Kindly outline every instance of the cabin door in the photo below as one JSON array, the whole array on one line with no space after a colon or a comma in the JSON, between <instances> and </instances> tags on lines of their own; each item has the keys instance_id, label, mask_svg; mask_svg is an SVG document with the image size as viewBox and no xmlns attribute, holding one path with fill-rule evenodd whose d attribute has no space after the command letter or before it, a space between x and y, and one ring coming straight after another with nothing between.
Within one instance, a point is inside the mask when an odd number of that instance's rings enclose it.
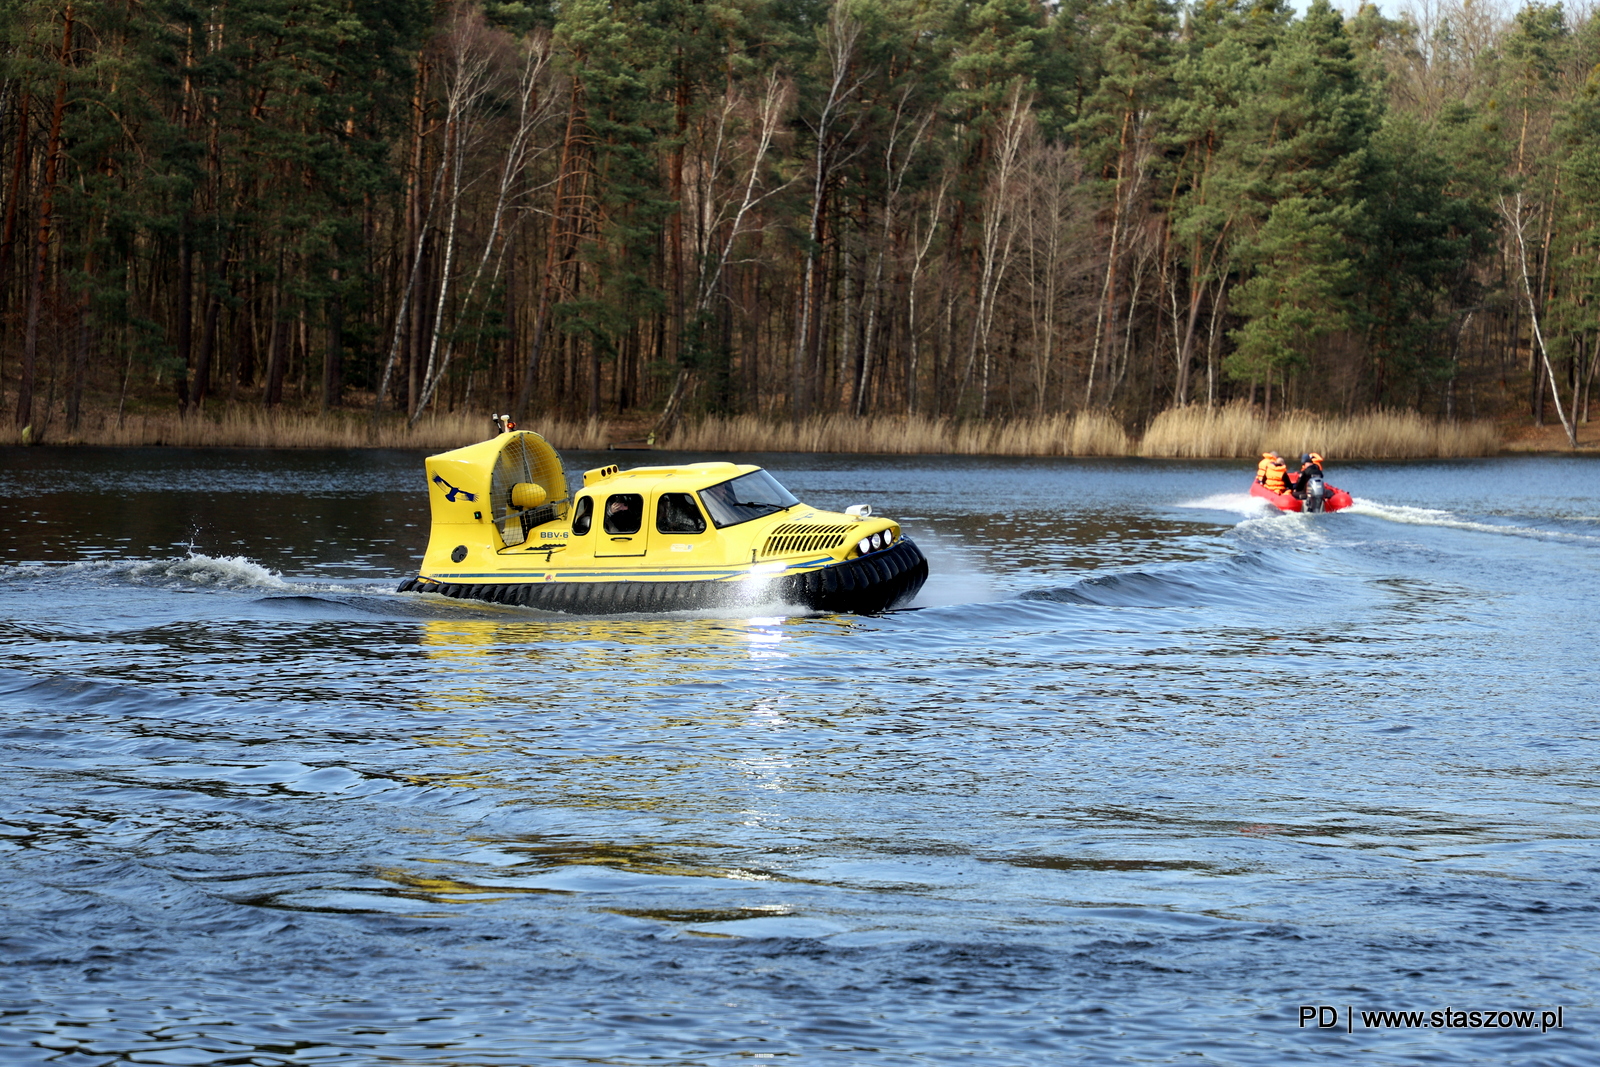
<instances>
[{"instance_id":1,"label":"cabin door","mask_svg":"<svg viewBox=\"0 0 1600 1067\"><path fill-rule=\"evenodd\" d=\"M645 511L643 494L635 493L612 493L600 508L599 527L594 553L595 557L621 557L642 556L647 552L648 526L644 521Z\"/></svg>"}]
</instances>

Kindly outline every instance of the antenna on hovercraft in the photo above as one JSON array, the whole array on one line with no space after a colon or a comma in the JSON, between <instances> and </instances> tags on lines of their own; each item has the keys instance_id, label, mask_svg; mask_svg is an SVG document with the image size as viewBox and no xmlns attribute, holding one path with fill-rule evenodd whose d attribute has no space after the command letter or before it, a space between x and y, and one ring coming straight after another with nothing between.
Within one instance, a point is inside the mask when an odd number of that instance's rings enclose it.
<instances>
[{"instance_id":1,"label":"antenna on hovercraft","mask_svg":"<svg viewBox=\"0 0 1600 1067\"><path fill-rule=\"evenodd\" d=\"M516 425L510 414L493 414L491 417L495 435L499 435L516 429Z\"/></svg>"}]
</instances>

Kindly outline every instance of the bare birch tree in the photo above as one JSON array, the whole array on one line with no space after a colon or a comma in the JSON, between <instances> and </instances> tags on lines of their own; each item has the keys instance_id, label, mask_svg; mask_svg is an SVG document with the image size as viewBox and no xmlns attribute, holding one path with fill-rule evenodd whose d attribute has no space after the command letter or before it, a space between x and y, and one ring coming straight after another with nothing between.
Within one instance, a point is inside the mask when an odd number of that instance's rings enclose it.
<instances>
[{"instance_id":1,"label":"bare birch tree","mask_svg":"<svg viewBox=\"0 0 1600 1067\"><path fill-rule=\"evenodd\" d=\"M1019 271L1030 342L1029 355L1035 389L1034 414L1044 415L1061 326L1063 294L1075 262L1085 258L1086 243L1083 239L1087 210L1080 188L1082 178L1081 167L1070 147L1048 143L1035 130L1028 140L1019 169L1021 225L1024 231Z\"/></svg>"},{"instance_id":2,"label":"bare birch tree","mask_svg":"<svg viewBox=\"0 0 1600 1067\"><path fill-rule=\"evenodd\" d=\"M861 112L849 110L867 80L867 72L858 69L863 25L845 9L845 5L833 5L821 34L828 90L811 126L815 137L811 200L805 260L799 281L799 304L792 369L791 400L795 416L809 414L812 399L817 327L822 287L817 261L824 241L825 208L836 171L862 150L863 146L850 144L861 121Z\"/></svg>"},{"instance_id":3,"label":"bare birch tree","mask_svg":"<svg viewBox=\"0 0 1600 1067\"><path fill-rule=\"evenodd\" d=\"M741 237L753 230L752 217L762 203L792 185L794 181L769 182L769 160L793 98L792 86L776 67L768 72L760 93L753 102L744 100L731 83L709 132L704 156L695 168L694 180L685 183L684 215L691 221L690 236L697 264L692 305L696 322L710 314ZM666 433L675 424L695 381L695 368L681 364L653 433ZM736 190L724 195L719 189L719 176L731 170Z\"/></svg>"},{"instance_id":4,"label":"bare birch tree","mask_svg":"<svg viewBox=\"0 0 1600 1067\"><path fill-rule=\"evenodd\" d=\"M457 54L446 125L449 130L454 112L456 130L444 267L423 389L410 420L414 425L427 407L448 370L457 346L453 335L443 342L446 304L457 237L457 219L462 193L461 173L478 138L482 135L481 103L493 86L494 47L481 31L461 34L462 44ZM551 95L540 91L545 85L551 53L548 36L529 37L522 45L515 90L517 110L510 139L503 148L488 229L460 301L463 316L469 314L488 266L502 246L506 216L526 189L526 170L542 149L534 136L551 115Z\"/></svg>"},{"instance_id":5,"label":"bare birch tree","mask_svg":"<svg viewBox=\"0 0 1600 1067\"><path fill-rule=\"evenodd\" d=\"M992 359L991 342L1000 288L1009 267L1019 227L1015 207L1018 164L1024 142L1035 121L1031 113L1032 96L1024 94L1021 78L1013 84L1009 105L999 118L998 129L993 133L994 163L987 184L980 236L980 256L976 314L971 332L967 362L962 377L961 396L968 389L978 355L982 355L979 405L980 415L987 416Z\"/></svg>"},{"instance_id":6,"label":"bare birch tree","mask_svg":"<svg viewBox=\"0 0 1600 1067\"><path fill-rule=\"evenodd\" d=\"M883 280L884 266L892 247L894 226L899 217L906 179L911 166L926 141L935 113L931 108L914 114L909 107L911 98L920 87L908 81L897 95L889 133L885 143L882 166L887 180L880 231L876 249L871 250L874 265L868 293L868 311L863 333L863 342L854 383L854 412L858 415L866 414L868 385L878 344L884 288Z\"/></svg>"},{"instance_id":7,"label":"bare birch tree","mask_svg":"<svg viewBox=\"0 0 1600 1067\"><path fill-rule=\"evenodd\" d=\"M1577 448L1576 429L1563 408L1559 384L1546 346L1529 267L1526 245L1526 232L1532 217L1542 214L1542 208L1527 208L1520 190L1508 197L1500 196L1497 202L1502 217L1513 240L1521 291L1525 299L1533 340L1547 376L1552 396L1561 422L1573 449Z\"/></svg>"},{"instance_id":8,"label":"bare birch tree","mask_svg":"<svg viewBox=\"0 0 1600 1067\"><path fill-rule=\"evenodd\" d=\"M917 415L919 399L919 357L921 346L922 325L919 319L919 287L934 240L940 231L943 204L954 176L950 169L946 168L931 206L924 212L912 218L912 240L915 249L907 286L907 363L906 414ZM925 219L926 230L919 235L918 230Z\"/></svg>"}]
</instances>

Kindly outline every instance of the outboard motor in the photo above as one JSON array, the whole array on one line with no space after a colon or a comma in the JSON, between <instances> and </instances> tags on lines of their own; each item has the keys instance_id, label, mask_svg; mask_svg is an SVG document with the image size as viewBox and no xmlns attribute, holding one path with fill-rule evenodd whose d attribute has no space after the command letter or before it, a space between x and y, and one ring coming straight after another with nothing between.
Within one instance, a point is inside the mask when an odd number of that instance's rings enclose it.
<instances>
[{"instance_id":1,"label":"outboard motor","mask_svg":"<svg viewBox=\"0 0 1600 1067\"><path fill-rule=\"evenodd\" d=\"M1326 494L1326 487L1323 479L1320 475L1311 474L1306 480L1303 509L1306 513L1323 513Z\"/></svg>"}]
</instances>

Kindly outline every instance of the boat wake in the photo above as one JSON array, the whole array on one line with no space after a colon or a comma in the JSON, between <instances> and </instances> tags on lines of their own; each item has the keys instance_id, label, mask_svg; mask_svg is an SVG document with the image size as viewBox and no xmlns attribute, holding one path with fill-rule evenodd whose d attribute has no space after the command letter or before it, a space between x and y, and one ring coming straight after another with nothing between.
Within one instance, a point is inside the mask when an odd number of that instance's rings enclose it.
<instances>
[{"instance_id":1,"label":"boat wake","mask_svg":"<svg viewBox=\"0 0 1600 1067\"><path fill-rule=\"evenodd\" d=\"M1215 592L1204 583L1195 582L1176 576L1134 571L1110 575L1099 575L1084 579L1072 585L1024 592L1018 599L1113 607L1173 607L1198 606L1213 602L1216 598Z\"/></svg>"},{"instance_id":2,"label":"boat wake","mask_svg":"<svg viewBox=\"0 0 1600 1067\"><path fill-rule=\"evenodd\" d=\"M216 557L194 552L186 556L153 560L92 560L60 564L26 563L0 569L0 585L48 585L60 583L104 585L126 584L161 589L212 589L294 595L322 593L391 593L393 583L310 582L290 579L244 556Z\"/></svg>"},{"instance_id":3,"label":"boat wake","mask_svg":"<svg viewBox=\"0 0 1600 1067\"><path fill-rule=\"evenodd\" d=\"M1467 519L1445 510L1410 506L1384 504L1358 497L1345 513L1365 516L1399 524L1441 527L1499 535L1583 543L1600 543L1600 536L1520 524L1515 522L1491 523Z\"/></svg>"},{"instance_id":4,"label":"boat wake","mask_svg":"<svg viewBox=\"0 0 1600 1067\"><path fill-rule=\"evenodd\" d=\"M1065 586L1031 590L1019 595L1020 600L1119 608L1183 608L1259 602L1264 588L1286 573L1286 566L1264 567L1252 552L1226 559L1092 575ZM1308 571L1297 579L1302 582L1315 581L1315 572Z\"/></svg>"},{"instance_id":5,"label":"boat wake","mask_svg":"<svg viewBox=\"0 0 1600 1067\"><path fill-rule=\"evenodd\" d=\"M564 612L478 600L398 593L395 580L309 580L290 578L245 556L190 555L156 560L95 560L66 563L26 563L0 568L0 589L12 595L34 595L42 589L67 587L108 589L123 586L177 593L207 591L244 595L255 601L251 616L340 619L374 614L433 619L476 619L488 615L529 619L587 617L582 611ZM786 603L770 582L749 582L723 605L666 612L638 612L628 616L723 619L753 616L783 618L828 613Z\"/></svg>"},{"instance_id":6,"label":"boat wake","mask_svg":"<svg viewBox=\"0 0 1600 1067\"><path fill-rule=\"evenodd\" d=\"M1256 517L1270 512L1275 514L1278 510L1265 500L1245 492L1218 493L1196 500L1178 502L1174 506L1182 508L1228 512L1250 517Z\"/></svg>"},{"instance_id":7,"label":"boat wake","mask_svg":"<svg viewBox=\"0 0 1600 1067\"><path fill-rule=\"evenodd\" d=\"M1440 527L1500 535L1584 543L1600 543L1600 536L1580 532L1557 530L1513 521L1487 522L1466 518L1444 509L1388 504L1356 496L1348 508L1341 509L1341 515L1358 515L1398 524ZM1280 512L1264 500L1246 493L1222 493L1176 503L1175 507L1231 513L1242 516L1244 525L1253 526L1265 517L1274 530L1305 529L1323 521L1322 517ZM1290 519L1288 524L1281 522L1282 517Z\"/></svg>"}]
</instances>

